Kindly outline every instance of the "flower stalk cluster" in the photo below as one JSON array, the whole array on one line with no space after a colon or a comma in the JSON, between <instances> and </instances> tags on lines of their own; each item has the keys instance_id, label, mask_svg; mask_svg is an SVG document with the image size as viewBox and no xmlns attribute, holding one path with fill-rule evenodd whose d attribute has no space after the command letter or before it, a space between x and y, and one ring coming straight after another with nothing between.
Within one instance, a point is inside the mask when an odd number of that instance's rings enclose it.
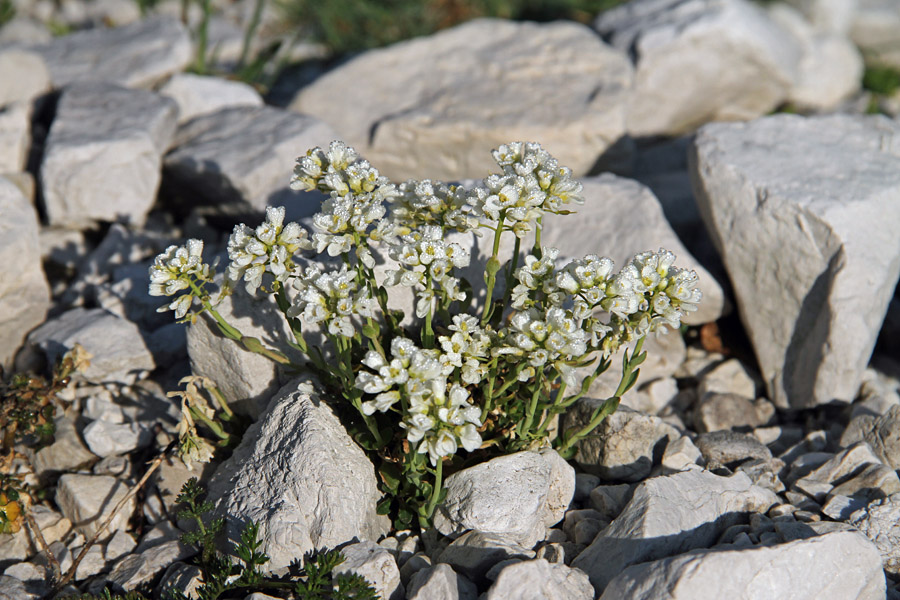
<instances>
[{"instance_id":1,"label":"flower stalk cluster","mask_svg":"<svg viewBox=\"0 0 900 600\"><path fill-rule=\"evenodd\" d=\"M701 299L696 273L674 266L675 256L663 249L639 254L617 271L611 260L593 254L559 265L557 249L540 245L544 214L569 214L569 206L583 203L581 184L538 144L518 142L501 146L492 153L499 170L470 189L429 180L393 184L345 143L333 142L328 149L314 148L298 159L291 184L295 190L316 190L328 195L307 230L296 223L284 223L284 208L268 208L265 221L254 230L240 223L228 241L229 265L215 301L207 290L214 277L212 268L201 261L202 243L193 239L160 255L151 269L151 294L174 298L163 310L174 310L179 320L191 320L206 311L226 336L281 363L289 362L283 354L243 335L216 312L215 303L243 280L247 292L272 294L294 334L291 345L307 354L310 367L337 400L338 414L355 439L376 460L386 496L379 509L392 514L399 528L416 519L426 526L442 496L443 469L549 443L565 455L617 408L620 398L636 381L646 335L677 326ZM551 420L588 393L591 383L611 365L612 355L631 342L634 350L624 353L620 386L582 428L549 437ZM209 410L196 400L190 384L184 394L183 447L193 460L207 459L210 448L197 441L196 422L208 425ZM473 292L481 282L466 281L462 273L472 262L472 250L449 235L472 232L492 235L480 302ZM390 296L412 294L415 318L389 309ZM504 264L499 249L504 235L514 236L514 253ZM308 335L323 335L330 351L307 343ZM377 278L375 268L380 259L390 262ZM500 277L505 279L504 293L494 296Z\"/></svg>"}]
</instances>

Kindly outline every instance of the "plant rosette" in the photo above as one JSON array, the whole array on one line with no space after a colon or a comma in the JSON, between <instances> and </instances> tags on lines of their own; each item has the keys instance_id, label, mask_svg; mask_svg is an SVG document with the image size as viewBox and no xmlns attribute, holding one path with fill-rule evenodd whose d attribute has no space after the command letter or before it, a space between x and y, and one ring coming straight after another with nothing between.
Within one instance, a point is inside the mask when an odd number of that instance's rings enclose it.
<instances>
[{"instance_id":1,"label":"plant rosette","mask_svg":"<svg viewBox=\"0 0 900 600\"><path fill-rule=\"evenodd\" d=\"M443 481L448 474L495 457L550 445L565 457L617 407L621 396L635 384L646 353L641 348L647 334L679 327L684 313L695 310L701 296L696 272L675 267L675 255L665 250L640 253L616 272L612 260L594 255L557 265L558 250L540 245L543 214L570 214L569 206L583 203L581 184L538 144L519 142L503 145L491 154L500 168L470 189L429 180L392 183L347 145L336 141L326 150L316 147L298 159L290 187L328 195L312 219L312 232L285 219L285 208L267 208L265 221L254 229L237 224L227 244L229 262L223 284L216 289L213 269L202 259L203 241L192 239L159 255L150 269L150 294L171 297L161 311L173 310L178 320L191 322L206 311L224 336L279 363L292 365L284 354L242 334L216 310L217 303L242 282L249 294L272 294L294 335L287 343L308 358L305 364L292 366L315 372L343 425L377 465L384 497L378 511L391 515L398 530L416 522L427 528L444 492ZM613 396L600 404L584 427L550 436L555 418L585 395L594 379L611 366L611 355L632 341L634 350L624 352L620 384ZM481 282L467 281L460 273L470 265L472 249L452 240L467 232L489 236L491 250ZM192 420L181 428L181 445L192 460L207 460L212 446L201 440ZM391 295L413 293L415 320L388 307ZM215 411L194 405L184 414L215 419ZM312 333L325 336L330 355L306 340ZM514 240L511 256L499 256L504 235ZM376 255L388 263L383 276L376 277ZM590 365L593 369L579 381L575 370Z\"/></svg>"}]
</instances>

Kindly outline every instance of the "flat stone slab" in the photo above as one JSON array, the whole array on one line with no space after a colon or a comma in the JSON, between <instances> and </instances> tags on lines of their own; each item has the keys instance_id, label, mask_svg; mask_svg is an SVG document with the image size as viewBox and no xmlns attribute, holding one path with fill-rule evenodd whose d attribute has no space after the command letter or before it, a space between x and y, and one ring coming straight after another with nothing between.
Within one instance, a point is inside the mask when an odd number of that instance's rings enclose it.
<instances>
[{"instance_id":1,"label":"flat stone slab","mask_svg":"<svg viewBox=\"0 0 900 600\"><path fill-rule=\"evenodd\" d=\"M155 201L161 177L162 156L167 149L176 125L177 107L174 101L149 91L134 90L107 83L80 83L71 85L64 91L48 136L40 174L47 217L50 224L71 227L87 227L97 221L121 221L140 226Z\"/></svg>"},{"instance_id":2,"label":"flat stone slab","mask_svg":"<svg viewBox=\"0 0 900 600\"><path fill-rule=\"evenodd\" d=\"M594 26L613 47L630 54L635 66L633 93L628 105L627 128L632 136L675 135L689 131L709 121L754 119L771 111L785 99L795 79L802 48L798 41L768 18L763 10L747 0L647 0L627 3L599 14Z\"/></svg>"},{"instance_id":3,"label":"flat stone slab","mask_svg":"<svg viewBox=\"0 0 900 600\"><path fill-rule=\"evenodd\" d=\"M0 223L0 295L0 365L10 366L15 354L30 330L43 322L50 305L50 290L43 271L38 233L39 229L38 217L33 207L17 186L6 178L0 177L0 214L4 215Z\"/></svg>"},{"instance_id":4,"label":"flat stone slab","mask_svg":"<svg viewBox=\"0 0 900 600\"><path fill-rule=\"evenodd\" d=\"M61 88L76 82L90 81L115 83L129 87L139 87L148 88L171 74L181 71L188 65L192 57L192 46L188 30L178 19L171 17L151 17L127 26L109 29L92 29L56 38L51 43L31 46L30 50L40 55L46 62L54 88Z\"/></svg>"},{"instance_id":5,"label":"flat stone slab","mask_svg":"<svg viewBox=\"0 0 900 600\"><path fill-rule=\"evenodd\" d=\"M864 600L880 600L885 598L885 581L877 548L856 531L838 531L787 543L734 550L716 548L692 552L674 557L629 567L613 579L600 598L604 600L669 600L675 598L689 598L693 600L716 600L723 598L746 600L761 598L788 598L799 600L817 600L826 598Z\"/></svg>"},{"instance_id":6,"label":"flat stone slab","mask_svg":"<svg viewBox=\"0 0 900 600\"><path fill-rule=\"evenodd\" d=\"M849 402L854 400L900 273L900 123L881 117L845 116L809 117L778 115L743 124L709 124L700 130L689 152L698 204L734 286L740 314L754 348L770 397L779 408L805 408L836 400Z\"/></svg>"},{"instance_id":7,"label":"flat stone slab","mask_svg":"<svg viewBox=\"0 0 900 600\"><path fill-rule=\"evenodd\" d=\"M222 110L195 118L178 129L173 145L174 149L165 159L165 184L185 196L211 206L214 212L231 215L261 214L269 205L285 205L289 207L288 220L318 212L322 196L316 193L299 194L290 190L289 185L297 157L316 146L325 147L339 136L332 128L316 118L266 106L253 107L241 106Z\"/></svg>"},{"instance_id":8,"label":"flat stone slab","mask_svg":"<svg viewBox=\"0 0 900 600\"><path fill-rule=\"evenodd\" d=\"M291 110L315 115L333 126L342 136L386 176L401 181L411 177L453 180L485 176L490 150L510 141L537 140L564 166L570 167L578 176L587 172L602 154L624 134L625 97L631 82L631 66L625 54L611 49L584 25L560 22L543 24L483 19L469 22L431 35L366 52L320 78L299 92L290 105Z\"/></svg>"}]
</instances>

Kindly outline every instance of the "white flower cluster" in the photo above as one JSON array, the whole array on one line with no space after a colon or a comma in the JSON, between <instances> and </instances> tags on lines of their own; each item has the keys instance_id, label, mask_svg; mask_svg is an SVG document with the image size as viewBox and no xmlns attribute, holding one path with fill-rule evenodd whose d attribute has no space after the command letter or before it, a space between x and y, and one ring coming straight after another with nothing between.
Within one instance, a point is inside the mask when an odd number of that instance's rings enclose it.
<instances>
[{"instance_id":1,"label":"white flower cluster","mask_svg":"<svg viewBox=\"0 0 900 600\"><path fill-rule=\"evenodd\" d=\"M307 231L294 222L283 225L285 213L284 207L267 207L266 212L266 220L253 231L243 223L236 226L228 241L227 250L230 262L227 272L228 279L232 282L237 282L243 277L248 292L252 294L261 285L263 274L268 270L278 282L285 282L293 269L292 256L300 249L311 249Z\"/></svg>"},{"instance_id":2,"label":"white flower cluster","mask_svg":"<svg viewBox=\"0 0 900 600\"><path fill-rule=\"evenodd\" d=\"M375 399L362 404L362 411L369 416L376 411L385 412L400 401L403 406L401 427L407 430L407 440L412 444L418 443L417 452L428 453L432 465L436 465L441 458L455 453L460 446L471 452L480 446L482 440L477 428L481 426L480 410L469 402L470 395L467 389L458 383L449 383L447 378L454 367L442 361L440 351L420 349L408 338L395 338L391 344L391 361L374 350L368 352L362 363L374 372L362 371L358 374L356 386L369 394L376 394Z\"/></svg>"},{"instance_id":3,"label":"white flower cluster","mask_svg":"<svg viewBox=\"0 0 900 600\"><path fill-rule=\"evenodd\" d=\"M697 287L699 279L695 271L674 267L675 255L661 248L658 252L645 252L635 256L630 266L635 271L636 287L644 296L651 312L649 325L651 332L665 324L675 328L679 327L684 313L696 311L703 294Z\"/></svg>"},{"instance_id":4,"label":"white flower cluster","mask_svg":"<svg viewBox=\"0 0 900 600\"><path fill-rule=\"evenodd\" d=\"M570 203L583 204L582 185L573 178L570 169L559 166L558 162L537 143L517 142L501 146L492 153L497 164L503 169L503 173L489 176L471 192L468 201L480 213L491 220L498 221L502 216L507 226L520 238L532 231L534 222L545 212L556 213L562 212L563 205Z\"/></svg>"},{"instance_id":5,"label":"white flower cluster","mask_svg":"<svg viewBox=\"0 0 900 600\"><path fill-rule=\"evenodd\" d=\"M471 214L471 207L467 204L468 192L461 186L449 186L442 182L425 179L421 181L411 180L399 185L399 193L391 202L390 218L394 227L394 235L404 235L423 225L437 225L444 231L453 230L463 232L474 230L478 227L480 221Z\"/></svg>"},{"instance_id":6,"label":"white flower cluster","mask_svg":"<svg viewBox=\"0 0 900 600\"><path fill-rule=\"evenodd\" d=\"M150 281L149 290L149 296L172 296L181 291L189 288L194 278L208 282L211 278L209 266L202 261L203 241L195 239L189 239L184 246L169 246L166 251L158 255L149 270ZM193 298L193 293L188 293L180 296L169 304L159 308L157 312L163 312L169 310L174 310L177 319L182 319L190 308Z\"/></svg>"},{"instance_id":7,"label":"white flower cluster","mask_svg":"<svg viewBox=\"0 0 900 600\"><path fill-rule=\"evenodd\" d=\"M451 366L460 370L459 377L464 384L473 385L480 383L487 374L487 369L483 362L487 360L492 343L492 338L489 332L481 327L477 318L466 314L460 314L452 316L452 322L447 328L453 332L450 336L439 336L438 340L443 351L440 359L445 366Z\"/></svg>"},{"instance_id":8,"label":"white flower cluster","mask_svg":"<svg viewBox=\"0 0 900 600\"><path fill-rule=\"evenodd\" d=\"M552 332L564 336L574 327L583 333L574 345L563 346L559 337L553 338L551 345L540 348L551 352L549 360L568 354L570 358L578 358L582 342L590 349L601 349L607 354L614 352L620 344L631 340L635 336L658 330L665 324L677 329L684 314L694 310L701 297L696 272L673 267L675 256L664 249L639 254L620 272L613 274L613 261L592 254L570 262L558 271L553 268L558 252L555 248L544 248L540 259L532 255L527 256L524 265L516 270L515 277L519 282L512 291L512 306L519 311L513 316L504 337L512 346L496 352L518 355L520 351L529 352L532 343L538 341L532 334L535 330L551 339L543 328L550 327ZM609 322L603 322L593 314L598 309L610 314ZM536 366L543 363L543 355L539 351ZM542 316L538 306L547 306Z\"/></svg>"},{"instance_id":9,"label":"white flower cluster","mask_svg":"<svg viewBox=\"0 0 900 600\"><path fill-rule=\"evenodd\" d=\"M318 264L307 268L294 279L293 286L299 291L287 313L292 318L302 315L308 323L325 323L330 334L348 338L356 333L352 316L374 317L377 302L369 293L367 287L359 288L356 270L350 270L346 264L337 271L326 271Z\"/></svg>"},{"instance_id":10,"label":"white flower cluster","mask_svg":"<svg viewBox=\"0 0 900 600\"><path fill-rule=\"evenodd\" d=\"M411 287L418 287L417 292L416 315L421 318L425 316L433 306L435 291L431 284L437 284L449 300L465 300L465 294L461 292L459 279L452 276L453 267L462 268L468 266L470 261L470 252L457 243L445 243L440 226L430 225L402 236L399 241L390 247L389 256L400 264L400 268L387 270L385 284L391 286L401 285Z\"/></svg>"},{"instance_id":11,"label":"white flower cluster","mask_svg":"<svg viewBox=\"0 0 900 600\"><path fill-rule=\"evenodd\" d=\"M306 156L298 158L291 184L291 189L309 191L317 189L330 195L323 203L321 211L312 218L317 232L311 237L317 252L327 251L329 255L336 256L349 251L356 241L355 236L380 238L389 233L389 225L383 218L387 212L383 204L398 195L397 187L382 175L364 159L360 159L356 151L342 142L333 141L326 152L318 147L311 149ZM368 232L373 223L378 224L374 232Z\"/></svg>"}]
</instances>

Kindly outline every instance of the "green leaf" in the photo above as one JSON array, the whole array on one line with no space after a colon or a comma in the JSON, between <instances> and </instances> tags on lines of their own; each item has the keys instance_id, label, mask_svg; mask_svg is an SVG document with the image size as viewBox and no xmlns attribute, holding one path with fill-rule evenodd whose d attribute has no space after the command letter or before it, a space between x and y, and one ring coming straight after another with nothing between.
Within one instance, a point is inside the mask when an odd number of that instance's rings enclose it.
<instances>
[{"instance_id":1,"label":"green leaf","mask_svg":"<svg viewBox=\"0 0 900 600\"><path fill-rule=\"evenodd\" d=\"M367 323L363 325L362 330L363 335L370 339L376 340L380 338L380 328L377 324L373 323Z\"/></svg>"},{"instance_id":2,"label":"green leaf","mask_svg":"<svg viewBox=\"0 0 900 600\"><path fill-rule=\"evenodd\" d=\"M380 500L376 506L376 514L381 515L385 515L389 514L391 508L392 502L392 498L389 496Z\"/></svg>"},{"instance_id":3,"label":"green leaf","mask_svg":"<svg viewBox=\"0 0 900 600\"><path fill-rule=\"evenodd\" d=\"M402 474L401 474L400 469L395 463L387 462L383 462L379 470L381 477L386 489L393 494L397 493L400 487Z\"/></svg>"}]
</instances>

